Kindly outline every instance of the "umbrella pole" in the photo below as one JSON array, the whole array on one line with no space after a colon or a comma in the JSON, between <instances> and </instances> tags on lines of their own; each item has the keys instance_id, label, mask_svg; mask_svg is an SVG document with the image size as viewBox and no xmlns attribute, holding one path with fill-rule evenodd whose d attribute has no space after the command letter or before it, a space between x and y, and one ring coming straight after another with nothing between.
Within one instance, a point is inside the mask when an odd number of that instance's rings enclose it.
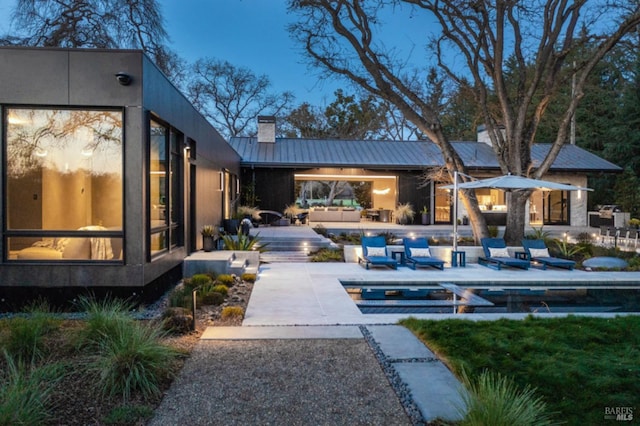
<instances>
[{"instance_id":1,"label":"umbrella pole","mask_svg":"<svg viewBox=\"0 0 640 426\"><path fill-rule=\"evenodd\" d=\"M454 197L453 202L454 200L453 207L453 252L457 251L458 229L457 221L458 211L458 172L454 170Z\"/></svg>"}]
</instances>

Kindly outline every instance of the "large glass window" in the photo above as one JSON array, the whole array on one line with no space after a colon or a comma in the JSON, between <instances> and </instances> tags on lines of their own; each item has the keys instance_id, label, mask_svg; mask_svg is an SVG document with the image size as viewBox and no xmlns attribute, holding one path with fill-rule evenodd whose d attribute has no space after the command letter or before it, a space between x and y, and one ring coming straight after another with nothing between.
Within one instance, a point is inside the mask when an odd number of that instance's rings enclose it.
<instances>
[{"instance_id":1,"label":"large glass window","mask_svg":"<svg viewBox=\"0 0 640 426\"><path fill-rule=\"evenodd\" d=\"M56 109L5 108L6 144L6 202L5 206L7 258L13 260L81 260L112 261L122 259L123 199L123 174L122 111Z\"/></svg>"},{"instance_id":2,"label":"large glass window","mask_svg":"<svg viewBox=\"0 0 640 426\"><path fill-rule=\"evenodd\" d=\"M151 256L155 256L174 247L183 245L182 230L182 190L183 184L181 164L182 158L181 149L182 135L162 123L152 120L150 124L149 188L150 218L150 238Z\"/></svg>"}]
</instances>

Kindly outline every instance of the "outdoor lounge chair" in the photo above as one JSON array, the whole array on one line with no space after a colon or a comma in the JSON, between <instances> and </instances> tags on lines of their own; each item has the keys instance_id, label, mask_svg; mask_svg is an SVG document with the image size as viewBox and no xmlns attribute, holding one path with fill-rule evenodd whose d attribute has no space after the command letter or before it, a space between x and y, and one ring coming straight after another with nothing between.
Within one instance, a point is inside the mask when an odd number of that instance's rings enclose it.
<instances>
[{"instance_id":1,"label":"outdoor lounge chair","mask_svg":"<svg viewBox=\"0 0 640 426\"><path fill-rule=\"evenodd\" d=\"M528 259L541 265L542 269L546 269L548 266L572 270L575 266L575 261L564 259L550 256L549 252L544 240L538 239L522 239L522 245L526 253Z\"/></svg>"},{"instance_id":2,"label":"outdoor lounge chair","mask_svg":"<svg viewBox=\"0 0 640 426\"><path fill-rule=\"evenodd\" d=\"M427 266L433 267L442 271L444 267L444 261L441 260L432 256L429 250L428 242L426 238L418 238L414 239L408 238L403 238L403 242L405 253L405 261L406 265L415 270L416 267Z\"/></svg>"},{"instance_id":3,"label":"outdoor lounge chair","mask_svg":"<svg viewBox=\"0 0 640 426\"><path fill-rule=\"evenodd\" d=\"M505 241L501 238L483 238L481 241L485 257L479 257L478 262L479 264L498 270L500 270L502 266L508 266L527 270L530 265L530 260L515 258L509 255Z\"/></svg>"},{"instance_id":4,"label":"outdoor lounge chair","mask_svg":"<svg viewBox=\"0 0 640 426\"><path fill-rule=\"evenodd\" d=\"M397 270L398 263L396 259L388 255L385 238L382 236L376 236L372 237L362 237L362 257L358 259L359 263L363 263L368 270L370 265L375 266L389 266Z\"/></svg>"}]
</instances>

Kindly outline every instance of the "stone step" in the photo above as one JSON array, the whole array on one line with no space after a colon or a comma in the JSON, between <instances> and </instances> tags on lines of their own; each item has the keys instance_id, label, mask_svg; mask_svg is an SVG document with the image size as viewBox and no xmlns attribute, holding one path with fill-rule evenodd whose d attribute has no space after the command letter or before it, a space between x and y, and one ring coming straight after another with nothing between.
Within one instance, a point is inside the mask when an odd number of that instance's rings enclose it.
<instances>
[{"instance_id":1,"label":"stone step","mask_svg":"<svg viewBox=\"0 0 640 426\"><path fill-rule=\"evenodd\" d=\"M260 253L260 262L273 263L283 262L292 263L300 263L309 262L310 260L309 256L305 252L299 251L275 251L271 252Z\"/></svg>"},{"instance_id":2,"label":"stone step","mask_svg":"<svg viewBox=\"0 0 640 426\"><path fill-rule=\"evenodd\" d=\"M305 252L316 251L322 248L328 248L334 245L330 240L324 239L316 239L312 240L306 239L278 239L266 238L260 240L260 244L266 246L267 251L296 251Z\"/></svg>"}]
</instances>

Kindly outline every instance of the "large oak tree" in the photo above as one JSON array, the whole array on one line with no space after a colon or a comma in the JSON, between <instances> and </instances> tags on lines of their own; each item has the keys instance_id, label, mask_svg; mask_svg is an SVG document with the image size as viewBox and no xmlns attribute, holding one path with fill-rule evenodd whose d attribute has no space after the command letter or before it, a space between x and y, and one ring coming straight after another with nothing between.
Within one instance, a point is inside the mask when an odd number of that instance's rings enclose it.
<instances>
[{"instance_id":1,"label":"large oak tree","mask_svg":"<svg viewBox=\"0 0 640 426\"><path fill-rule=\"evenodd\" d=\"M503 173L543 178L568 138L571 119L583 95L582 91L588 76L601 59L625 36L636 29L640 21L640 6L637 1L570 0L388 0L371 1L351 0L290 0L290 10L299 16L298 22L290 27L291 33L300 42L312 64L353 82L373 94L392 103L423 133L440 147L450 179L457 171L466 174L466 167L453 148L443 125L443 116L423 90L427 72L410 71L393 47L389 48L381 37L385 14L392 13L392 7L412 7L412 19L420 19L433 31L425 43L432 47L437 65L454 82L471 90L491 139L493 148ZM573 76L575 80L573 96L563 109L548 155L540 164L532 164L531 149L539 124L563 85L570 84ZM508 243L518 243L524 233L525 206L530 192L513 192L508 202L508 213L505 237ZM469 191L461 191L461 198L469 214L476 239L487 235L487 228L474 194ZM586 43L594 48L581 50ZM506 73L508 62L511 72Z\"/></svg>"},{"instance_id":2,"label":"large oak tree","mask_svg":"<svg viewBox=\"0 0 640 426\"><path fill-rule=\"evenodd\" d=\"M11 16L12 33L0 36L0 44L27 46L84 48L131 48L144 50L158 66L165 73L178 85L182 82L183 62L167 45L168 37L165 29L161 8L157 0L18 0Z\"/></svg>"}]
</instances>

